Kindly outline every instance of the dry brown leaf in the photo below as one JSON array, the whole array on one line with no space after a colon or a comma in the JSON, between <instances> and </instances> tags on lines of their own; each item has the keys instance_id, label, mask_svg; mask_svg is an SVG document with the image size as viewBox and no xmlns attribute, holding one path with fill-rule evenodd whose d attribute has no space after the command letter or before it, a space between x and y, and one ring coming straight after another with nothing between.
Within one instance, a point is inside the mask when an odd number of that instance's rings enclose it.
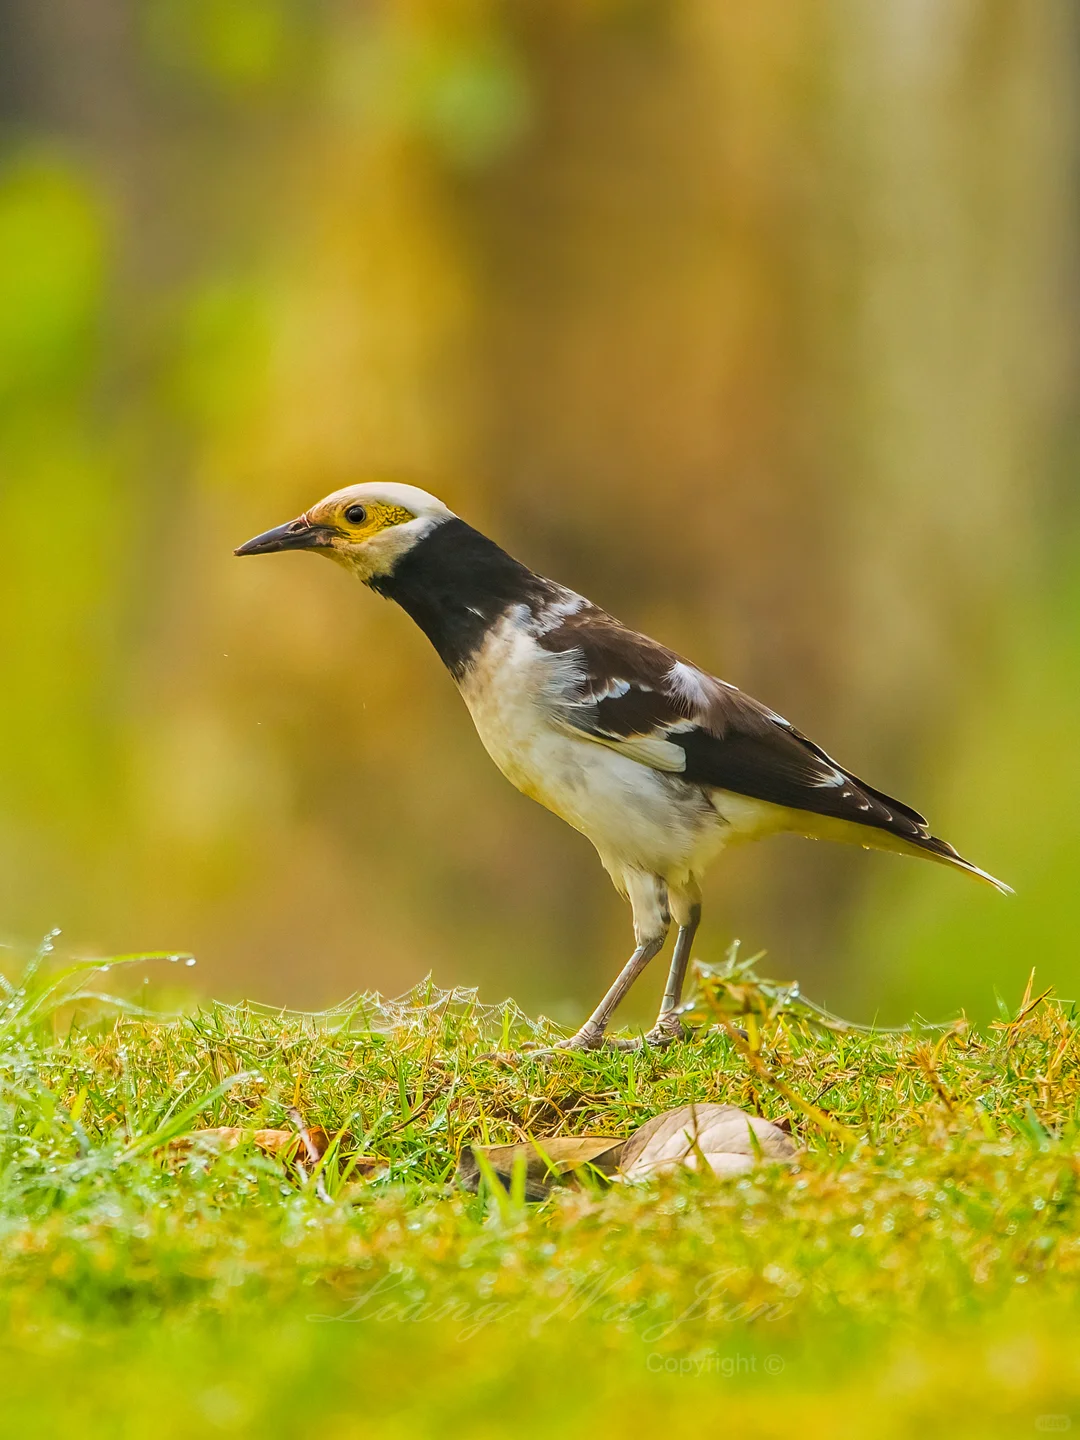
<instances>
[{"instance_id":1,"label":"dry brown leaf","mask_svg":"<svg viewBox=\"0 0 1080 1440\"><path fill-rule=\"evenodd\" d=\"M233 1149L243 1144L252 1144L270 1156L290 1161L307 1148L306 1139L317 1153L314 1158L321 1158L329 1146L330 1138L322 1126L312 1125L302 1133L291 1129L251 1129L240 1127L209 1127L197 1130L170 1142L170 1150L183 1152L195 1147L224 1151ZM306 1158L313 1158L309 1152Z\"/></svg>"},{"instance_id":2,"label":"dry brown leaf","mask_svg":"<svg viewBox=\"0 0 1080 1440\"><path fill-rule=\"evenodd\" d=\"M208 1127L170 1141L169 1149L175 1152L186 1152L194 1148L200 1148L222 1151L230 1150L245 1144L253 1144L265 1153L276 1158L291 1159L300 1145L300 1137L294 1130L264 1129L253 1130L239 1127Z\"/></svg>"},{"instance_id":3,"label":"dry brown leaf","mask_svg":"<svg viewBox=\"0 0 1080 1440\"><path fill-rule=\"evenodd\" d=\"M525 1191L527 1199L543 1199L557 1178L590 1164L607 1175L614 1174L625 1141L619 1137L572 1136L539 1138L534 1142L497 1146L477 1147L497 1176L509 1187L515 1164L521 1156L525 1164ZM463 1152L459 1160L457 1178L465 1188L474 1191L478 1188L481 1170L473 1148Z\"/></svg>"},{"instance_id":4,"label":"dry brown leaf","mask_svg":"<svg viewBox=\"0 0 1080 1440\"><path fill-rule=\"evenodd\" d=\"M626 1139L594 1136L537 1138L533 1143L480 1147L462 1153L456 1176L465 1189L477 1190L482 1170L475 1151L481 1154L504 1185L509 1187L518 1157L525 1161L525 1197L530 1200L544 1199L558 1178L588 1165L614 1179L635 1181L678 1168L699 1169L702 1160L717 1175L740 1174L761 1161L790 1162L797 1147L782 1127L731 1105L706 1103L683 1105L652 1118Z\"/></svg>"},{"instance_id":5,"label":"dry brown leaf","mask_svg":"<svg viewBox=\"0 0 1080 1440\"><path fill-rule=\"evenodd\" d=\"M746 1172L762 1159L788 1163L795 1154L795 1144L783 1130L762 1117L749 1114L734 1105L687 1104L657 1116L640 1127L626 1143L619 1161L620 1179L637 1180L678 1168L699 1169L703 1161L718 1176Z\"/></svg>"},{"instance_id":6,"label":"dry brown leaf","mask_svg":"<svg viewBox=\"0 0 1080 1440\"><path fill-rule=\"evenodd\" d=\"M307 1126L298 1112L294 1110L288 1113L298 1127L294 1130L274 1129L251 1129L239 1127L208 1127L170 1141L167 1150L178 1157L198 1148L219 1153L252 1143L267 1155L280 1160L305 1180L307 1175L306 1165L314 1163L316 1167L330 1145L330 1137L321 1125ZM343 1150L340 1158L348 1163L347 1174L354 1180L340 1194L343 1199L355 1199L365 1183L386 1173L390 1163L381 1157L358 1155ZM316 1169L314 1178L321 1198L330 1201L322 1174ZM342 1134L342 1141L355 1143L350 1135Z\"/></svg>"}]
</instances>

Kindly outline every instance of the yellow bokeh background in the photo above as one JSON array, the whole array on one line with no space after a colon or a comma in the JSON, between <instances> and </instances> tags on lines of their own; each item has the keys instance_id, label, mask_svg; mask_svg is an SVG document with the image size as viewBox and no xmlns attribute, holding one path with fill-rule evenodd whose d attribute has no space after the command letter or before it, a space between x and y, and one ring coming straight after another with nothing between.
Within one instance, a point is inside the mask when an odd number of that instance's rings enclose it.
<instances>
[{"instance_id":1,"label":"yellow bokeh background","mask_svg":"<svg viewBox=\"0 0 1080 1440\"><path fill-rule=\"evenodd\" d=\"M16 948L55 924L76 955L174 947L196 952L204 991L314 1007L361 986L399 992L426 973L572 1018L626 958L629 920L585 841L510 789L485 758L451 683L407 618L308 556L237 562L232 547L349 480L390 473L424 484L519 555L773 705L865 778L928 812L938 832L1019 890L1009 903L937 867L784 839L730 855L711 875L699 955L716 960L733 938L770 954L765 967L856 1018L990 1011L994 986L1012 994L1032 967L1067 995L1080 988L1080 511L1077 482L1078 20L1070 3L648 0L137 0L13 0L3 10L0 81L0 934ZM659 971L627 1012L648 1014Z\"/></svg>"}]
</instances>

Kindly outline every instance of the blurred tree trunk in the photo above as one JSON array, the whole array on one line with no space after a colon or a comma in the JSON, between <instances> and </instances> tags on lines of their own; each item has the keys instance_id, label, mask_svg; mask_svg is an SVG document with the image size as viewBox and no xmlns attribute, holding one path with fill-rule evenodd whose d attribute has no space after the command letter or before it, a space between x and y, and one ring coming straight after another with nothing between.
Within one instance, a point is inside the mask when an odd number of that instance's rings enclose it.
<instances>
[{"instance_id":1,"label":"blurred tree trunk","mask_svg":"<svg viewBox=\"0 0 1080 1440\"><path fill-rule=\"evenodd\" d=\"M485 185L480 203L490 418L484 465L509 492L509 522L550 569L774 705L873 782L930 809L938 767L961 740L949 724L961 698L992 666L1013 587L1030 567L1046 499L1045 449L1062 412L1068 373L1067 276L1076 237L1067 181L1073 162L1077 22L1066 6L766 5L729 7L703 3L613 8L608 25L580 23L566 7L532 6L529 42L545 121L534 143ZM857 856L769 847L723 862L716 886L732 926L805 974L830 968L853 895L869 873Z\"/></svg>"}]
</instances>

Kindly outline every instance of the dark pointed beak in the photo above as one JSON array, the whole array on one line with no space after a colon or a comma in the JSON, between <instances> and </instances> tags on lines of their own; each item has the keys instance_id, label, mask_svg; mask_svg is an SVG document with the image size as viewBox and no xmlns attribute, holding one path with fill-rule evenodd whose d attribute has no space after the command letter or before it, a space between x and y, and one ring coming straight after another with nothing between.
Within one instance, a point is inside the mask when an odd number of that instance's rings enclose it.
<instances>
[{"instance_id":1,"label":"dark pointed beak","mask_svg":"<svg viewBox=\"0 0 1080 1440\"><path fill-rule=\"evenodd\" d=\"M274 528L250 540L236 549L233 554L240 556L274 553L279 551L329 548L336 533L331 526L309 524L303 520L297 520Z\"/></svg>"}]
</instances>

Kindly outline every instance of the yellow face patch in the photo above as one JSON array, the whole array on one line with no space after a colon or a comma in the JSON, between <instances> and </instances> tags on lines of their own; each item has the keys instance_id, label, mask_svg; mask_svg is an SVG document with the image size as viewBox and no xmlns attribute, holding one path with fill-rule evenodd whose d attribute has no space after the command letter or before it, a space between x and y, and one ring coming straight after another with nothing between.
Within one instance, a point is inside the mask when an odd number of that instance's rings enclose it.
<instances>
[{"instance_id":1,"label":"yellow face patch","mask_svg":"<svg viewBox=\"0 0 1080 1440\"><path fill-rule=\"evenodd\" d=\"M413 520L415 516L406 508L388 503L376 501L364 504L365 518L359 521L354 521L349 518L349 512L355 506L347 506L341 517L342 528L348 533L350 540L357 542L365 540L387 528Z\"/></svg>"}]
</instances>

